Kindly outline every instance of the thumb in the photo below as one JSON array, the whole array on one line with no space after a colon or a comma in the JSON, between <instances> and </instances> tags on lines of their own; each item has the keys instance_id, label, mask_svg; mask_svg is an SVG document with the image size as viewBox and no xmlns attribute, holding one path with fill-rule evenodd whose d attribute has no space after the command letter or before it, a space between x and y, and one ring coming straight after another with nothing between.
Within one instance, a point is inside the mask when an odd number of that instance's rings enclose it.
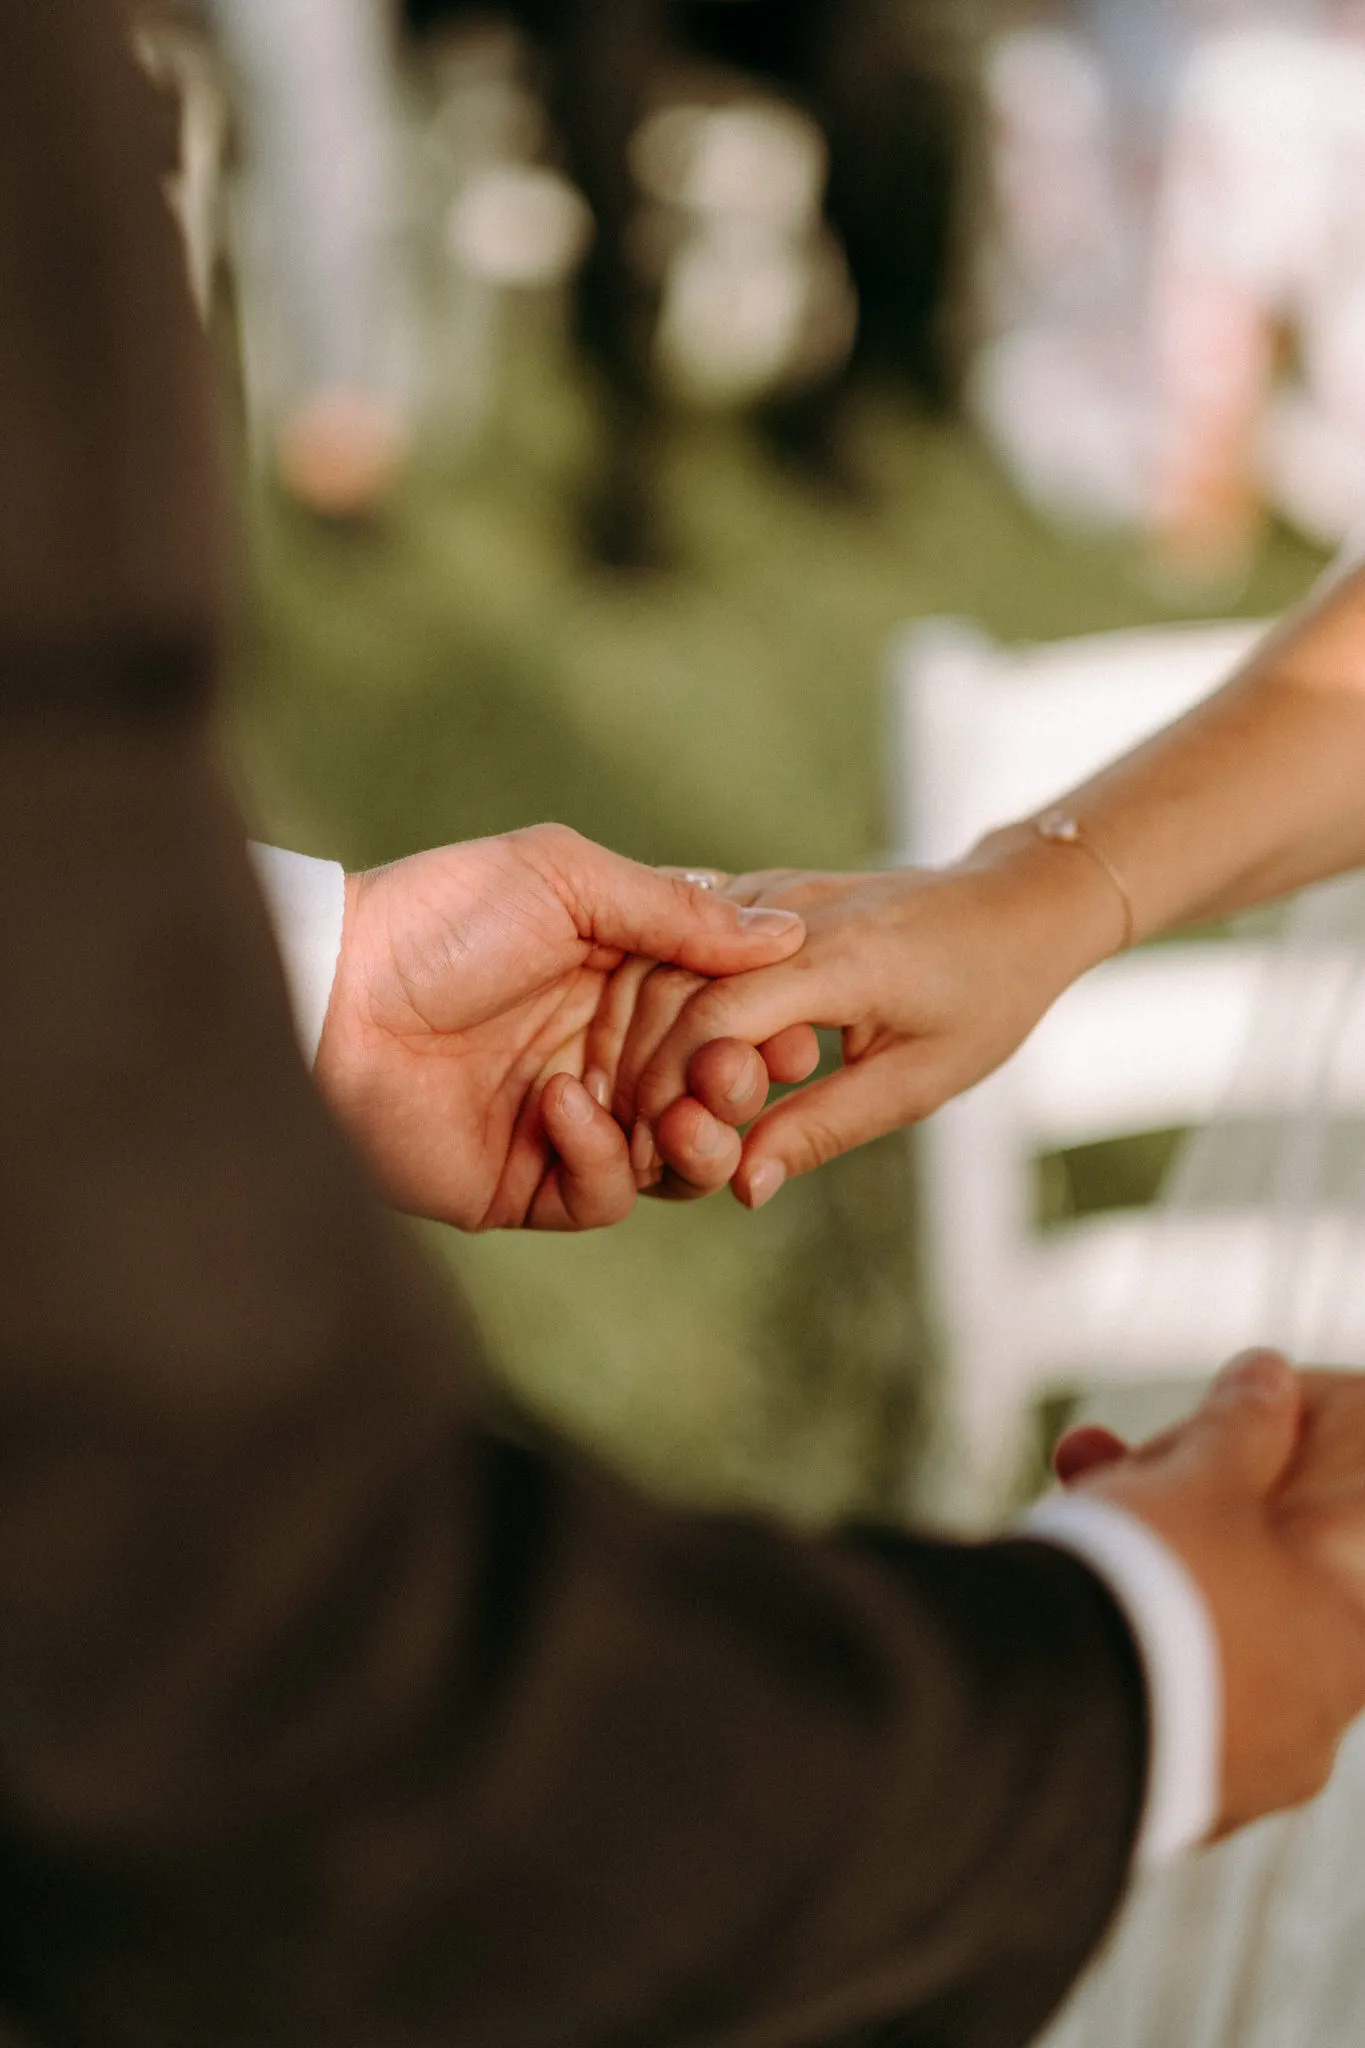
<instances>
[{"instance_id":1,"label":"thumb","mask_svg":"<svg viewBox=\"0 0 1365 2048\"><path fill-rule=\"evenodd\" d=\"M566 875L573 892L580 931L602 947L642 955L709 976L728 975L775 964L797 952L805 940L805 925L795 913L767 908L745 908L681 875L662 872L612 853L583 840Z\"/></svg>"},{"instance_id":2,"label":"thumb","mask_svg":"<svg viewBox=\"0 0 1365 2048\"><path fill-rule=\"evenodd\" d=\"M1297 1447L1302 1415L1302 1392L1299 1377L1281 1354L1263 1350L1244 1353L1223 1369L1189 1426L1186 1441L1190 1454L1233 1485L1260 1495L1268 1493L1285 1474Z\"/></svg>"}]
</instances>

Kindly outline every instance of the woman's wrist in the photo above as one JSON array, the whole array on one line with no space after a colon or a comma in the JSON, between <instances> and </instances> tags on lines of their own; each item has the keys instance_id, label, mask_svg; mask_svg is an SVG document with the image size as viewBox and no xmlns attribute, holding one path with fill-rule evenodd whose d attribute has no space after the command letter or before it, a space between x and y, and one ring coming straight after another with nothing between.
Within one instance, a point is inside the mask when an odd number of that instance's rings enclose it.
<instances>
[{"instance_id":1,"label":"woman's wrist","mask_svg":"<svg viewBox=\"0 0 1365 2048\"><path fill-rule=\"evenodd\" d=\"M1125 949L1134 936L1132 903L1125 886L1102 849L1090 843L1082 825L1066 831L1072 820L1058 816L1054 829L1042 830L1038 820L1017 821L985 835L959 865L964 870L995 875L1011 894L1023 941L1038 951L1039 966L1059 990L1102 961Z\"/></svg>"}]
</instances>

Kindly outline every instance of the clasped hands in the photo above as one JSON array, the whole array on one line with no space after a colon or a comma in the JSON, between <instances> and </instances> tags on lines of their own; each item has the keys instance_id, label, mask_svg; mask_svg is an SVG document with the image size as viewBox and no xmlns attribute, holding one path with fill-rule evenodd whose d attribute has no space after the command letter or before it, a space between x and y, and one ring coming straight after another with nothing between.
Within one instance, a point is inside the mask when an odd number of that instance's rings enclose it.
<instances>
[{"instance_id":1,"label":"clasped hands","mask_svg":"<svg viewBox=\"0 0 1365 2048\"><path fill-rule=\"evenodd\" d=\"M667 962L673 987L767 967L792 957L806 935L801 918L786 908L750 904L624 859L559 826L546 826L424 853L386 868L347 877L341 950L315 1063L316 1080L400 1207L470 1230L517 1227L582 1230L620 1221L659 1175L647 1127L638 1117L624 1127L609 1111L619 1085L625 962ZM689 1133L676 1141L703 1189L729 1178L714 1139L739 1150L732 1131L697 1103ZM794 1079L814 1063L814 1035L805 1029L769 1049L772 1073Z\"/></svg>"},{"instance_id":2,"label":"clasped hands","mask_svg":"<svg viewBox=\"0 0 1365 2048\"><path fill-rule=\"evenodd\" d=\"M1191 1419L1134 1450L1104 1429L1077 1428L1062 1439L1054 1460L1063 1485L1088 1490L1144 1521L1182 1561L1202 1593L1219 1645L1222 1680L1221 1789L1217 1834L1313 1797L1327 1784L1342 1737L1365 1708L1365 1373L1294 1371L1279 1354L1254 1351L1231 1363Z\"/></svg>"},{"instance_id":3,"label":"clasped hands","mask_svg":"<svg viewBox=\"0 0 1365 2048\"><path fill-rule=\"evenodd\" d=\"M752 1208L771 1198L785 1179L922 1116L1006 1058L1087 958L1088 926L1104 936L1108 905L1086 903L1075 868L1035 875L976 860L943 871L821 877L790 872L726 879L714 890L615 856L563 827L547 826L438 850L347 880L343 945L315 1067L320 1085L400 1206L472 1230L512 1227L584 1229L622 1220L640 1192L707 1193L727 1184ZM843 1031L844 1066L762 1113L771 1082L806 1082L818 1063L817 1026Z\"/></svg>"}]
</instances>

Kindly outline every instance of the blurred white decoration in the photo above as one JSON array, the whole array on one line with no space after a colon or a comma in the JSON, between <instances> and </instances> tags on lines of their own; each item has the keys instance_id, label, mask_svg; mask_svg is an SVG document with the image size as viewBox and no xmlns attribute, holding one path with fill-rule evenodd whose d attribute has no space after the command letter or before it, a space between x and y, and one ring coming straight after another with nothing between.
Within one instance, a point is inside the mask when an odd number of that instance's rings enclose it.
<instances>
[{"instance_id":1,"label":"blurred white decoration","mask_svg":"<svg viewBox=\"0 0 1365 2048\"><path fill-rule=\"evenodd\" d=\"M564 282L579 265L592 235L592 222L588 207L575 187L557 171L541 165L496 163L474 174L453 202L447 220L447 244L450 254L470 273L502 288L543 289Z\"/></svg>"},{"instance_id":2,"label":"blurred white decoration","mask_svg":"<svg viewBox=\"0 0 1365 2048\"><path fill-rule=\"evenodd\" d=\"M367 0L208 0L207 11L223 51L242 150L232 209L248 413L259 450L280 457L295 422L333 407L337 422L373 414L375 448L401 440L412 397L415 363L406 245L407 208L401 123L386 13Z\"/></svg>"},{"instance_id":3,"label":"blurred white decoration","mask_svg":"<svg viewBox=\"0 0 1365 2048\"><path fill-rule=\"evenodd\" d=\"M702 214L739 215L781 233L801 232L819 215L827 172L827 148L818 125L797 110L777 102L752 100L719 107L680 105L664 108L644 122L632 144L631 165L642 186L652 197Z\"/></svg>"},{"instance_id":4,"label":"blurred white decoration","mask_svg":"<svg viewBox=\"0 0 1365 2048\"><path fill-rule=\"evenodd\" d=\"M1111 282L1123 240L1123 221L1114 181L1111 104L1108 83L1093 54L1080 39L1061 31L1034 29L1003 36L992 48L986 63L985 87L992 132L992 196L1000 232L992 252L999 267L991 286L1007 308L1022 291L1035 311L1039 300L1089 303Z\"/></svg>"},{"instance_id":5,"label":"blurred white decoration","mask_svg":"<svg viewBox=\"0 0 1365 2048\"><path fill-rule=\"evenodd\" d=\"M1259 436L1259 462L1270 499L1288 522L1323 549L1329 549L1356 526L1365 507L1365 437L1343 433L1335 417L1301 387L1276 395L1269 408Z\"/></svg>"},{"instance_id":6,"label":"blurred white decoration","mask_svg":"<svg viewBox=\"0 0 1365 2048\"><path fill-rule=\"evenodd\" d=\"M1087 532L1129 530L1141 524L1146 508L1144 484L1149 442L1148 420L1134 393L1134 344L1120 333L1054 320L1020 325L980 350L969 370L966 389L969 408L991 441L1020 494L1060 527Z\"/></svg>"},{"instance_id":7,"label":"blurred white decoration","mask_svg":"<svg viewBox=\"0 0 1365 2048\"><path fill-rule=\"evenodd\" d=\"M426 177L433 194L432 221L441 259L429 355L432 385L430 403L458 444L473 441L491 410L496 389L510 295L559 292L571 281L594 232L590 210L574 184L540 158L550 139L543 106L525 81L526 49L514 30L491 22L473 22L447 40L439 59L439 103L423 137Z\"/></svg>"},{"instance_id":8,"label":"blurred white decoration","mask_svg":"<svg viewBox=\"0 0 1365 2048\"><path fill-rule=\"evenodd\" d=\"M680 394L707 406L747 402L784 383L810 380L836 365L851 344L856 312L843 256L820 216L828 161L824 140L814 121L781 102L750 100L719 106L672 106L645 121L632 146L632 168L656 211L644 223L636 245L664 271L656 350L665 377Z\"/></svg>"},{"instance_id":9,"label":"blurred white decoration","mask_svg":"<svg viewBox=\"0 0 1365 2048\"><path fill-rule=\"evenodd\" d=\"M671 382L692 400L706 404L737 404L773 389L794 373L811 378L837 363L846 351L852 331L848 278L837 248L826 240L798 252L753 233L744 222L719 223L678 255L670 268L657 337L658 356Z\"/></svg>"},{"instance_id":10,"label":"blurred white decoration","mask_svg":"<svg viewBox=\"0 0 1365 2048\"><path fill-rule=\"evenodd\" d=\"M1130 527L1141 519L1148 424L1139 399L1140 348L1124 303L1134 264L1133 227L1118 186L1112 93L1096 54L1080 37L1055 29L1025 29L1001 37L987 57L985 85L991 140L991 229L984 252L983 287L989 339L979 351L966 380L968 403L1023 496L1059 525L1091 530Z\"/></svg>"},{"instance_id":11,"label":"blurred white decoration","mask_svg":"<svg viewBox=\"0 0 1365 2048\"><path fill-rule=\"evenodd\" d=\"M548 139L548 123L542 103L524 81L525 53L521 39L509 24L477 19L465 23L442 41L435 63L438 102L425 135L425 148L447 182L459 182L492 162L535 162L544 152Z\"/></svg>"},{"instance_id":12,"label":"blurred white decoration","mask_svg":"<svg viewBox=\"0 0 1365 2048\"><path fill-rule=\"evenodd\" d=\"M1235 586L1251 553L1263 498L1324 543L1339 540L1365 510L1365 46L1338 21L1335 29L1270 23L1192 35L1177 71L1166 129L1153 138L1150 163L1120 134L1099 60L1075 37L1036 30L1002 38L987 65L995 218L982 276L989 330L969 384L974 410L1024 496L1060 523L1135 529L1147 536L1173 571Z\"/></svg>"},{"instance_id":13,"label":"blurred white decoration","mask_svg":"<svg viewBox=\"0 0 1365 2048\"><path fill-rule=\"evenodd\" d=\"M1365 98L1365 50L1354 40L1265 29L1211 38L1188 68L1176 117L1156 289L1158 357L1173 441L1178 445L1186 417L1208 411L1208 389L1221 377L1227 387L1229 354L1239 350L1250 386L1244 399L1262 483L1270 502L1322 543L1338 542L1365 512ZM1226 307L1235 333L1202 365L1189 342L1211 298ZM1275 388L1274 340L1287 327L1297 340L1295 370Z\"/></svg>"}]
</instances>

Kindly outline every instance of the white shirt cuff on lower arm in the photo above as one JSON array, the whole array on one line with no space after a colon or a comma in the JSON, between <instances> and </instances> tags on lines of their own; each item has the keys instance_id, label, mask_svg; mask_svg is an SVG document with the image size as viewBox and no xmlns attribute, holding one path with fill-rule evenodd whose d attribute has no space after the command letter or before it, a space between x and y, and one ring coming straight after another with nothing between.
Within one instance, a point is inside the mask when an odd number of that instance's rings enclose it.
<instances>
[{"instance_id":1,"label":"white shirt cuff on lower arm","mask_svg":"<svg viewBox=\"0 0 1365 2048\"><path fill-rule=\"evenodd\" d=\"M308 1065L314 1063L340 954L344 911L344 871L338 863L314 859L252 842L249 849L280 948L300 1046Z\"/></svg>"},{"instance_id":2,"label":"white shirt cuff on lower arm","mask_svg":"<svg viewBox=\"0 0 1365 2048\"><path fill-rule=\"evenodd\" d=\"M1147 1791L1136 1859L1145 1866L1162 1863L1207 1838L1218 1815L1222 1759L1223 1708L1222 1665L1214 1624L1198 1586L1178 1556L1138 1518L1092 1495L1077 1492L1049 1496L1025 1517L1020 1533L1068 1549L1103 1580L1129 1621L1146 1673L1149 1707L1149 1757Z\"/></svg>"}]
</instances>

